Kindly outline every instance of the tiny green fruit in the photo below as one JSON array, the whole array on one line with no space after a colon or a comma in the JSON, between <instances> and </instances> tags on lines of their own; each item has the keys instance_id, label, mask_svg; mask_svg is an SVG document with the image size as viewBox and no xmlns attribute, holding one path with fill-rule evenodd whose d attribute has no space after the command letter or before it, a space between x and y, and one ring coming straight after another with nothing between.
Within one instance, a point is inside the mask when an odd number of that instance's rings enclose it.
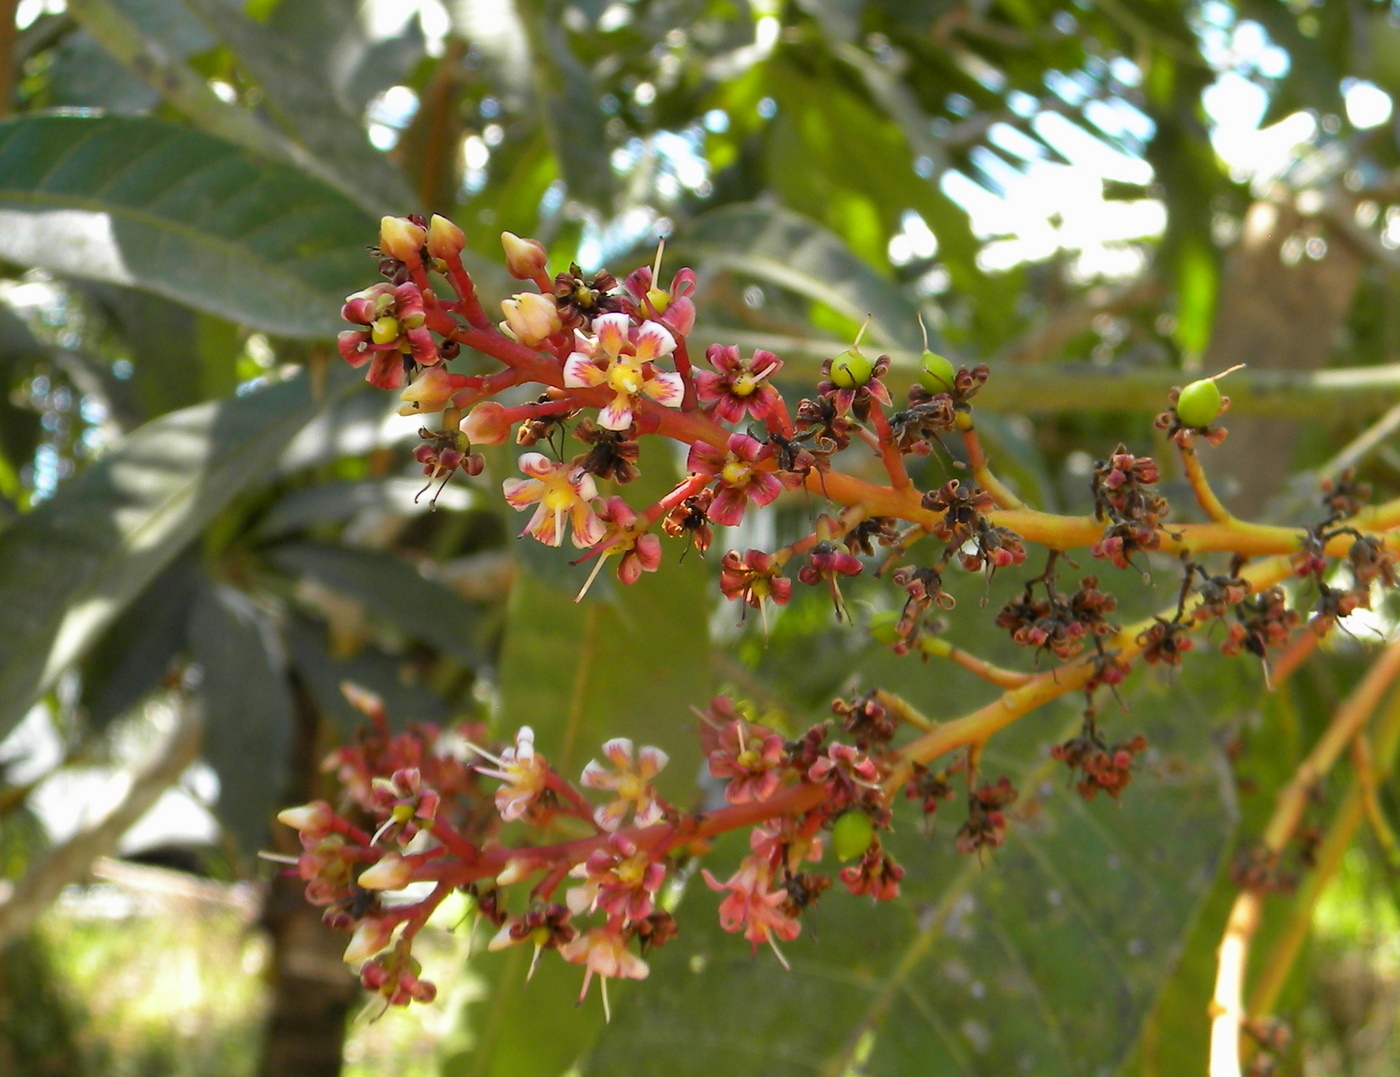
<instances>
[{"instance_id":1,"label":"tiny green fruit","mask_svg":"<svg viewBox=\"0 0 1400 1077\"><path fill-rule=\"evenodd\" d=\"M862 855L868 850L874 839L874 825L869 815L862 811L855 810L844 813L835 820L832 829L832 845L838 860L850 860Z\"/></svg>"},{"instance_id":2,"label":"tiny green fruit","mask_svg":"<svg viewBox=\"0 0 1400 1077\"><path fill-rule=\"evenodd\" d=\"M953 389L956 375L952 362L945 357L926 349L922 355L920 366L919 381L923 388L934 393L949 392Z\"/></svg>"},{"instance_id":3,"label":"tiny green fruit","mask_svg":"<svg viewBox=\"0 0 1400 1077\"><path fill-rule=\"evenodd\" d=\"M870 619L869 628L872 638L878 643L887 645L897 643L901 638L897 627L901 617L901 611L888 610L875 612Z\"/></svg>"},{"instance_id":4,"label":"tiny green fruit","mask_svg":"<svg viewBox=\"0 0 1400 1077\"><path fill-rule=\"evenodd\" d=\"M830 370L830 380L838 389L854 389L869 383L874 371L873 362L853 347L832 358Z\"/></svg>"},{"instance_id":5,"label":"tiny green fruit","mask_svg":"<svg viewBox=\"0 0 1400 1077\"><path fill-rule=\"evenodd\" d=\"M1181 390L1176 405L1177 417L1183 425L1195 428L1205 427L1220 414L1222 407L1222 396L1215 380L1209 378L1192 382Z\"/></svg>"}]
</instances>

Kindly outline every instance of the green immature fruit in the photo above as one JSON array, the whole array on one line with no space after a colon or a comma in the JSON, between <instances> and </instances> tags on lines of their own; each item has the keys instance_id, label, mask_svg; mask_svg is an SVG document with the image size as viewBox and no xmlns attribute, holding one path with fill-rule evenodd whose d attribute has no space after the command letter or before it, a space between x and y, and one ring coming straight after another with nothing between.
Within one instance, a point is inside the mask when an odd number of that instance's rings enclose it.
<instances>
[{"instance_id":1,"label":"green immature fruit","mask_svg":"<svg viewBox=\"0 0 1400 1077\"><path fill-rule=\"evenodd\" d=\"M1181 390L1176 405L1176 411L1178 418L1183 425L1196 428L1205 427L1220 414L1222 406L1222 396L1215 379L1202 379L1189 384Z\"/></svg>"},{"instance_id":2,"label":"green immature fruit","mask_svg":"<svg viewBox=\"0 0 1400 1077\"><path fill-rule=\"evenodd\" d=\"M932 393L949 392L953 389L956 375L953 365L947 358L931 351L925 350L922 355L920 366L919 381L923 388Z\"/></svg>"},{"instance_id":3,"label":"green immature fruit","mask_svg":"<svg viewBox=\"0 0 1400 1077\"><path fill-rule=\"evenodd\" d=\"M898 629L898 624L901 618L901 611L877 611L871 618L869 628L872 638L878 643L889 645L896 643L901 638Z\"/></svg>"},{"instance_id":4,"label":"green immature fruit","mask_svg":"<svg viewBox=\"0 0 1400 1077\"><path fill-rule=\"evenodd\" d=\"M832 358L830 370L830 380L838 389L854 389L869 383L874 371L874 363L853 347Z\"/></svg>"},{"instance_id":5,"label":"green immature fruit","mask_svg":"<svg viewBox=\"0 0 1400 1077\"><path fill-rule=\"evenodd\" d=\"M874 825L869 815L862 811L857 810L844 813L835 820L832 829L832 845L838 860L850 860L863 855L868 850L874 839Z\"/></svg>"}]
</instances>

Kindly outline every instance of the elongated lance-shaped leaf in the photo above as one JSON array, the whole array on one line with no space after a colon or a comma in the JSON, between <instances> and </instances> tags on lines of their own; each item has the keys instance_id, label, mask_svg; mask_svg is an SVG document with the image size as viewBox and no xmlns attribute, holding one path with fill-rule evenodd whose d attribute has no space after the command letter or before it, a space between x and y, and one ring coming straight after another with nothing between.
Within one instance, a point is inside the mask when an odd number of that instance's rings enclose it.
<instances>
[{"instance_id":1,"label":"elongated lance-shaped leaf","mask_svg":"<svg viewBox=\"0 0 1400 1077\"><path fill-rule=\"evenodd\" d=\"M294 38L269 27L263 27L221 0L185 0L263 89L267 103L292 138L343 179L337 186L353 185L389 212L407 212L415 202L403 176L387 156L372 147L361 120L337 99L325 55L328 43L342 27L330 24L331 5L316 5L317 14L324 14L316 41Z\"/></svg>"},{"instance_id":2,"label":"elongated lance-shaped leaf","mask_svg":"<svg viewBox=\"0 0 1400 1077\"><path fill-rule=\"evenodd\" d=\"M10 729L68 665L81 656L115 618L233 497L269 474L279 453L322 405L312 398L305 376L264 390L171 413L133 432L80 475L63 485L53 498L0 533L0 737ZM356 384L352 379L336 378L337 385Z\"/></svg>"},{"instance_id":3,"label":"elongated lance-shaped leaf","mask_svg":"<svg viewBox=\"0 0 1400 1077\"><path fill-rule=\"evenodd\" d=\"M294 714L282 653L269 618L243 593L205 578L200 583L189 619L189 651L203 671L199 691L206 712L201 752L221 781L216 813L225 827L237 838L243 856L250 856L266 844L268 827L285 791Z\"/></svg>"},{"instance_id":4,"label":"elongated lance-shaped leaf","mask_svg":"<svg viewBox=\"0 0 1400 1077\"><path fill-rule=\"evenodd\" d=\"M728 269L825 304L858 322L871 315L868 339L877 344L915 348L919 342L916 306L897 284L880 276L830 230L802 215L787 210L757 205L734 205L704 215L677 241L682 257L699 267Z\"/></svg>"},{"instance_id":5,"label":"elongated lance-shaped leaf","mask_svg":"<svg viewBox=\"0 0 1400 1077\"><path fill-rule=\"evenodd\" d=\"M211 136L156 120L45 115L0 123L0 258L62 274L135 286L252 327L295 337L331 336L343 328L337 312L345 295L371 282L373 269L363 245L375 235L375 222L340 193L289 166L272 163Z\"/></svg>"}]
</instances>

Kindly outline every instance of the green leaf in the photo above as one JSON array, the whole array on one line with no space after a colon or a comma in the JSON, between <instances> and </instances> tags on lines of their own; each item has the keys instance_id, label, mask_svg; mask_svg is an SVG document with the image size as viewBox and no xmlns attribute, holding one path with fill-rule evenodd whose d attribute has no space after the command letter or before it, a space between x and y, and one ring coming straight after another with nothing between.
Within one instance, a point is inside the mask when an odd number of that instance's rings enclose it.
<instances>
[{"instance_id":1,"label":"green leaf","mask_svg":"<svg viewBox=\"0 0 1400 1077\"><path fill-rule=\"evenodd\" d=\"M282 570L294 575L304 575L364 605L368 611L392 623L408 636L428 643L471 668L480 668L485 661L479 638L483 627L479 608L462 600L447 587L428 578L406 560L393 555L373 551L307 543L282 546L271 551L270 560Z\"/></svg>"},{"instance_id":2,"label":"green leaf","mask_svg":"<svg viewBox=\"0 0 1400 1077\"><path fill-rule=\"evenodd\" d=\"M443 700L424 687L407 681L403 673L403 663L380 651L369 647L348 658L333 657L326 647L324 627L300 616L293 616L286 627L284 636L292 663L321 709L333 722L343 739L348 741L364 727L365 716L346 701L340 685L350 682L370 689L384 701L389 722L396 729L412 722L441 722L450 716Z\"/></svg>"},{"instance_id":3,"label":"green leaf","mask_svg":"<svg viewBox=\"0 0 1400 1077\"><path fill-rule=\"evenodd\" d=\"M256 528L258 536L263 539L282 536L319 523L343 521L363 511L370 510L408 516L430 512L429 494L423 494L424 482L416 478L393 478L358 482L318 483L291 492L277 502ZM436 497L437 510L464 510L472 504L474 494L467 486L447 484Z\"/></svg>"},{"instance_id":4,"label":"green leaf","mask_svg":"<svg viewBox=\"0 0 1400 1077\"><path fill-rule=\"evenodd\" d=\"M610 736L628 736L639 744L664 745L671 761L659 780L663 793L686 805L694 796L694 779L700 760L691 707L708 703L710 687L707 626L709 585L698 557L674 565L674 546L661 573L643 576L637 584L618 588L615 603L573 602L571 594L550 587L522 572L512 592L500 672L500 736L508 740L519 725L529 724L536 732L536 746L564 776L574 778ZM596 1000L580 1011L573 1007L581 982L580 969L545 960L531 983L523 983L530 955L520 947L474 960L474 970L488 986L459 1011L457 1027L447 1038L440 1072L446 1077L556 1077L577 1059L602 1023ZM540 1013L550 1013L550 1036L539 1036ZM653 491L638 492L642 504Z\"/></svg>"},{"instance_id":5,"label":"green leaf","mask_svg":"<svg viewBox=\"0 0 1400 1077\"><path fill-rule=\"evenodd\" d=\"M867 337L873 342L892 346L919 347L917 308L900 287L876 273L869 265L854 255L842 239L813 220L788 210L756 205L734 205L702 215L678 241L683 258L709 268L724 268L823 303L857 322L873 316Z\"/></svg>"},{"instance_id":6,"label":"green leaf","mask_svg":"<svg viewBox=\"0 0 1400 1077\"><path fill-rule=\"evenodd\" d=\"M375 222L341 194L290 166L268 162L217 138L156 120L42 115L0 123L0 258L66 275L135 286L249 326L289 336L333 336L342 326L337 313L344 296L367 283L373 273L363 248L375 236Z\"/></svg>"},{"instance_id":7,"label":"green leaf","mask_svg":"<svg viewBox=\"0 0 1400 1077\"><path fill-rule=\"evenodd\" d=\"M84 663L82 700L88 729L98 731L130 709L157 686L186 642L187 624L197 578L191 558L182 558L158 575L110 627Z\"/></svg>"},{"instance_id":8,"label":"green leaf","mask_svg":"<svg viewBox=\"0 0 1400 1077\"><path fill-rule=\"evenodd\" d=\"M1110 1073L1127 1054L1221 858L1231 815L1210 745L1209 706L1191 692L1159 682L1136 690L1132 729L1145 732L1157 753L1120 801L1084 802L1065 784L1063 767L1045 758L1044 745L1077 729L1079 718L1072 704L1004 731L983 757L983 777L1011 776L1022 796L1013 811L1006 845L982 858L961 856L950 846L960 814L952 802L940 811L932 837L903 811L889 846L906 869L900 902L876 906L849 898L837 887L806 922L803 936L784 948L794 970L787 974L767 951L751 957L744 939L720 931L715 913L719 895L693 886L677 912L685 940L652 957L652 976L614 1001L614 1020L600 1037L583 1071L586 1075L625 1071L638 1077L760 1071L771 1076L860 1073L996 1076L1023 1071L1049 1077Z\"/></svg>"},{"instance_id":9,"label":"green leaf","mask_svg":"<svg viewBox=\"0 0 1400 1077\"><path fill-rule=\"evenodd\" d=\"M347 12L345 5L300 1L294 5L280 5L269 26L262 26L222 0L185 0L259 85L265 95L265 102L286 132L329 169L385 207L385 212L405 212L415 206L415 199L400 171L387 156L370 145L362 120L336 97L326 45L334 43L348 21L334 17ZM281 9L293 6L299 9L294 34L277 22Z\"/></svg>"},{"instance_id":10,"label":"green leaf","mask_svg":"<svg viewBox=\"0 0 1400 1077\"><path fill-rule=\"evenodd\" d=\"M65 668L87 651L110 623L235 495L264 478L286 444L319 408L303 377L261 391L176 412L144 426L115 445L87 470L62 486L53 498L0 533L0 737L10 729Z\"/></svg>"},{"instance_id":11,"label":"green leaf","mask_svg":"<svg viewBox=\"0 0 1400 1077\"><path fill-rule=\"evenodd\" d=\"M294 712L283 663L269 618L245 594L207 579L202 580L189 618L190 653L203 670L199 690L204 708L204 729L200 752L219 777L218 817L237 838L242 852L250 856L267 843L268 828L281 797L285 795Z\"/></svg>"}]
</instances>

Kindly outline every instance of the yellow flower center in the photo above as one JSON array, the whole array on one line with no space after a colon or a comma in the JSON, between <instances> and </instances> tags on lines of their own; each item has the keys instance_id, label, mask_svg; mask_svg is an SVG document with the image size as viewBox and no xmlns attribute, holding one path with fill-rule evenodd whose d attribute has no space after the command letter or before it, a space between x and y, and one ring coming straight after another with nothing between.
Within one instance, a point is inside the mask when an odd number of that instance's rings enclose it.
<instances>
[{"instance_id":1,"label":"yellow flower center","mask_svg":"<svg viewBox=\"0 0 1400 1077\"><path fill-rule=\"evenodd\" d=\"M636 395L640 391L643 379L642 372L639 366L625 359L620 358L612 364L608 374L608 384L616 392L630 396Z\"/></svg>"},{"instance_id":2,"label":"yellow flower center","mask_svg":"<svg viewBox=\"0 0 1400 1077\"><path fill-rule=\"evenodd\" d=\"M747 463L730 454L720 473L720 477L723 483L730 486L741 486L747 483L751 469Z\"/></svg>"},{"instance_id":3,"label":"yellow flower center","mask_svg":"<svg viewBox=\"0 0 1400 1077\"><path fill-rule=\"evenodd\" d=\"M641 882L645 874L646 862L644 857L637 855L622 861L617 867L616 872L619 882L628 886L635 886Z\"/></svg>"},{"instance_id":4,"label":"yellow flower center","mask_svg":"<svg viewBox=\"0 0 1400 1077\"><path fill-rule=\"evenodd\" d=\"M745 397L754 393L759 388L759 380L750 373L746 373L734 378L731 387L731 391L735 396Z\"/></svg>"},{"instance_id":5,"label":"yellow flower center","mask_svg":"<svg viewBox=\"0 0 1400 1077\"><path fill-rule=\"evenodd\" d=\"M645 784L635 774L627 773L620 777L616 790L620 799L631 801L639 799L645 792Z\"/></svg>"},{"instance_id":6,"label":"yellow flower center","mask_svg":"<svg viewBox=\"0 0 1400 1077\"><path fill-rule=\"evenodd\" d=\"M566 480L556 480L550 483L541 500L547 509L554 512L570 509L576 500L576 493Z\"/></svg>"}]
</instances>

